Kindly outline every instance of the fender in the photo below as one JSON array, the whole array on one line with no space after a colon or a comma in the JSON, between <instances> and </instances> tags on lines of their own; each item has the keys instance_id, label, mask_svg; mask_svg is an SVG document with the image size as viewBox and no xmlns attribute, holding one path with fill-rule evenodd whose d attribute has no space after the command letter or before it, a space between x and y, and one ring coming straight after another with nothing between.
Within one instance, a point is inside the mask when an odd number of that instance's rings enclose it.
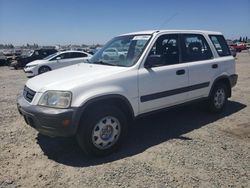
<instances>
[{"instance_id":1,"label":"fender","mask_svg":"<svg viewBox=\"0 0 250 188\"><path fill-rule=\"evenodd\" d=\"M231 83L230 85L231 81L230 83L230 77L227 75L222 75L218 77L214 80L214 81L211 87L209 94L210 97L212 92L212 91L215 85L219 80L225 79L229 82L227 83L228 85L226 86L230 86L229 89L229 97L231 97Z\"/></svg>"}]
</instances>

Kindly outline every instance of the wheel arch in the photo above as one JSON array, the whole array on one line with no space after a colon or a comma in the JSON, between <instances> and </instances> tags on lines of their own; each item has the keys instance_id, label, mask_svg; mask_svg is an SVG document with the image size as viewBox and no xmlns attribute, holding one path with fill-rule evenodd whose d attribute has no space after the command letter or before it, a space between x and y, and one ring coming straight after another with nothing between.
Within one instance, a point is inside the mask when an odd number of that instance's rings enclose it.
<instances>
[{"instance_id":1,"label":"wheel arch","mask_svg":"<svg viewBox=\"0 0 250 188\"><path fill-rule=\"evenodd\" d=\"M225 75L221 75L223 76L220 76L214 80L213 84L210 90L209 96L211 96L211 94L214 88L217 83L224 83L228 89L229 93L228 92L228 97L231 97L231 85L229 76Z\"/></svg>"},{"instance_id":2,"label":"wheel arch","mask_svg":"<svg viewBox=\"0 0 250 188\"><path fill-rule=\"evenodd\" d=\"M47 65L43 65L39 66L39 68L37 69L38 75L39 73L41 68L44 67L49 68L50 72L52 69L52 68L46 64Z\"/></svg>"},{"instance_id":3,"label":"wheel arch","mask_svg":"<svg viewBox=\"0 0 250 188\"><path fill-rule=\"evenodd\" d=\"M118 94L107 94L109 95L99 96L88 100L79 108L78 117L78 122L80 122L81 118L83 118L84 115L86 111L94 107L95 106L106 104L109 104L118 106L126 116L127 117L129 121L133 120L135 116L133 108L128 99L122 95ZM79 129L79 126L78 127Z\"/></svg>"}]
</instances>

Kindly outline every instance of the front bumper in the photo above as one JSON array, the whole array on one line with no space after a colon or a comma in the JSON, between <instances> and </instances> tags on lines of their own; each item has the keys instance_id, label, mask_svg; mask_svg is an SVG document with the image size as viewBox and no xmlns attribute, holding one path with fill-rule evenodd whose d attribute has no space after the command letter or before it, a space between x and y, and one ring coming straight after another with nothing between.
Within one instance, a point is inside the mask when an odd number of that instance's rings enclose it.
<instances>
[{"instance_id":1,"label":"front bumper","mask_svg":"<svg viewBox=\"0 0 250 188\"><path fill-rule=\"evenodd\" d=\"M23 96L19 96L17 99L17 106L19 113L23 116L26 123L37 130L39 132L44 135L50 136L52 137L59 136L66 137L75 135L79 123L80 117L79 113L78 108L60 109L51 108L33 105L32 105L25 100Z\"/></svg>"},{"instance_id":2,"label":"front bumper","mask_svg":"<svg viewBox=\"0 0 250 188\"><path fill-rule=\"evenodd\" d=\"M238 75L236 74L234 74L229 77L230 81L231 87L234 87L236 84L238 79Z\"/></svg>"},{"instance_id":3,"label":"front bumper","mask_svg":"<svg viewBox=\"0 0 250 188\"><path fill-rule=\"evenodd\" d=\"M36 74L34 72L34 68L32 67L33 68L28 68L24 67L23 71L25 72L28 78L36 76Z\"/></svg>"}]
</instances>

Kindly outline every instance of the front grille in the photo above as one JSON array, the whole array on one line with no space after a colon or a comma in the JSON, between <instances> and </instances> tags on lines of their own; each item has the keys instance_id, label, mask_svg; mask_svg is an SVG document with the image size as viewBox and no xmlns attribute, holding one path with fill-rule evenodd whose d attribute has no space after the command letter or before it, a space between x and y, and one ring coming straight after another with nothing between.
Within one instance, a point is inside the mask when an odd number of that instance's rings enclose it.
<instances>
[{"instance_id":1,"label":"front grille","mask_svg":"<svg viewBox=\"0 0 250 188\"><path fill-rule=\"evenodd\" d=\"M36 92L30 89L26 86L25 86L23 91L23 95L25 99L29 102L32 102L33 99L35 94L36 94Z\"/></svg>"}]
</instances>

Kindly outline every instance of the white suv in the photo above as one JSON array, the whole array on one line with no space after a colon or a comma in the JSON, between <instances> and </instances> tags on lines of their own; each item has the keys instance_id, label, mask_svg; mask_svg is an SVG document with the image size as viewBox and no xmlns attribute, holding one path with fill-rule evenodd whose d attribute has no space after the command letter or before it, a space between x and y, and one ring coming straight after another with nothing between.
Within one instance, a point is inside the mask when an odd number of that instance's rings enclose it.
<instances>
[{"instance_id":1,"label":"white suv","mask_svg":"<svg viewBox=\"0 0 250 188\"><path fill-rule=\"evenodd\" d=\"M186 103L191 101L204 100L211 112L221 112L231 94L231 88L237 83L237 76L235 72L235 62L222 34L218 32L179 30L162 30L160 31L146 31L126 34L114 38L109 42L90 59L88 63L79 64L60 69L40 75L27 81L23 94L17 100L18 111L24 116L26 123L38 130L42 134L53 136L76 136L80 146L85 153L92 155L105 155L114 151L125 137L128 125L133 119L142 115ZM110 48L122 48L126 46L126 58L108 59L103 59L103 53Z\"/></svg>"}]
</instances>

